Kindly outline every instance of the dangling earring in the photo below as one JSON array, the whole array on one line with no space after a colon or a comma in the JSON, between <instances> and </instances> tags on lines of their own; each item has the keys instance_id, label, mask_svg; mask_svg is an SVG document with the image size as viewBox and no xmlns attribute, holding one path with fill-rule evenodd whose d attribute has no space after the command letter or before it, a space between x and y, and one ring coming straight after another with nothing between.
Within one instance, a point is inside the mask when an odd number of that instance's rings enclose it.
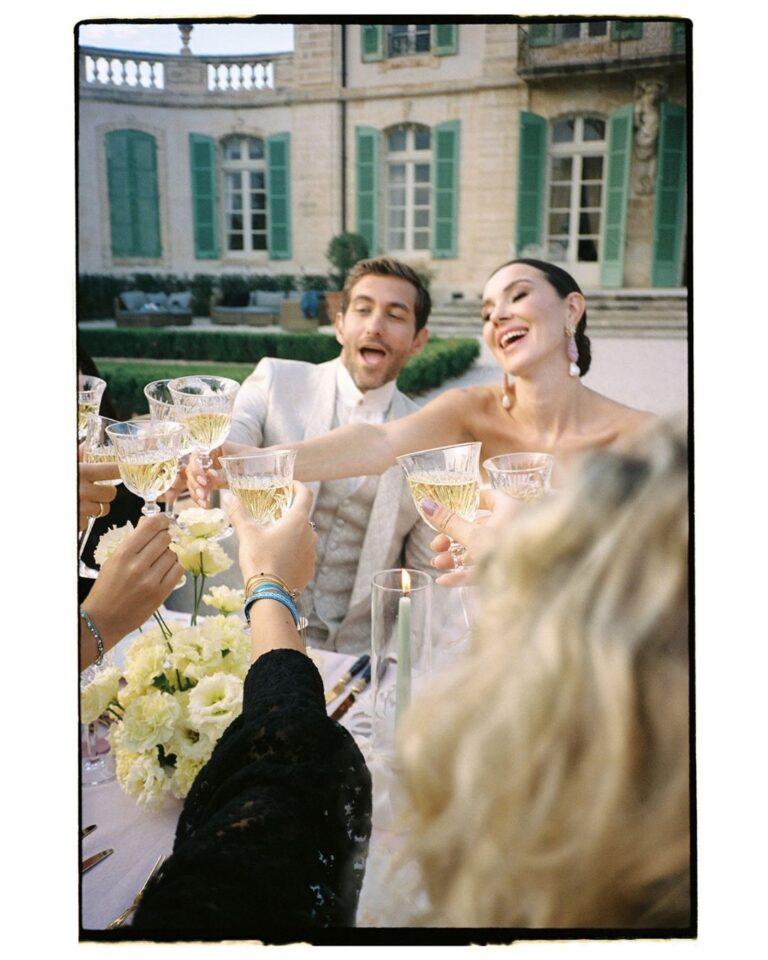
<instances>
[{"instance_id":1,"label":"dangling earring","mask_svg":"<svg viewBox=\"0 0 768 960\"><path fill-rule=\"evenodd\" d=\"M508 411L512 405L512 401L508 391L508 380L507 375L505 372L503 375L501 404L504 409Z\"/></svg>"},{"instance_id":2,"label":"dangling earring","mask_svg":"<svg viewBox=\"0 0 768 960\"><path fill-rule=\"evenodd\" d=\"M569 367L569 375L573 377L577 377L581 374L578 364L578 348L575 339L575 328L566 326L564 331L567 338L567 355L570 362Z\"/></svg>"}]
</instances>

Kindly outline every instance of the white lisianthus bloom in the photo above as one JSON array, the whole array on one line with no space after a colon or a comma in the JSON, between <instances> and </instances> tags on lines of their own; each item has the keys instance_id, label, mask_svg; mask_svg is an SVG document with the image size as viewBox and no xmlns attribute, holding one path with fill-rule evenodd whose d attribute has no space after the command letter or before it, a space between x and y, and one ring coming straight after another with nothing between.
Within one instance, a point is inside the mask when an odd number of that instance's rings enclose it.
<instances>
[{"instance_id":1,"label":"white lisianthus bloom","mask_svg":"<svg viewBox=\"0 0 768 960\"><path fill-rule=\"evenodd\" d=\"M187 759L204 762L209 758L215 743L206 735L201 733L194 725L187 714L177 723L175 732L166 749L168 753L172 753Z\"/></svg>"},{"instance_id":2,"label":"white lisianthus bloom","mask_svg":"<svg viewBox=\"0 0 768 960\"><path fill-rule=\"evenodd\" d=\"M94 678L80 693L81 722L87 724L97 720L105 711L110 703L117 701L120 676L119 669L113 668L99 671Z\"/></svg>"},{"instance_id":3,"label":"white lisianthus bloom","mask_svg":"<svg viewBox=\"0 0 768 960\"><path fill-rule=\"evenodd\" d=\"M98 544L94 552L94 561L100 566L112 555L120 544L134 529L133 525L130 521L122 526L111 526L100 538Z\"/></svg>"},{"instance_id":4,"label":"white lisianthus bloom","mask_svg":"<svg viewBox=\"0 0 768 960\"><path fill-rule=\"evenodd\" d=\"M227 727L242 711L243 682L240 678L221 672L211 676L203 677L189 695L188 712L191 723L202 733L215 742Z\"/></svg>"},{"instance_id":5,"label":"white lisianthus bloom","mask_svg":"<svg viewBox=\"0 0 768 960\"><path fill-rule=\"evenodd\" d=\"M122 789L148 810L158 809L162 804L165 794L170 788L173 768L161 766L157 758L157 750L154 748L142 753L129 753L116 757L116 772L118 781Z\"/></svg>"},{"instance_id":6,"label":"white lisianthus bloom","mask_svg":"<svg viewBox=\"0 0 768 960\"><path fill-rule=\"evenodd\" d=\"M183 569L195 576L203 574L207 576L214 576L232 567L233 561L225 552L217 542L207 540L203 538L192 538L182 537L179 541L170 543L170 549L175 552Z\"/></svg>"},{"instance_id":7,"label":"white lisianthus bloom","mask_svg":"<svg viewBox=\"0 0 768 960\"><path fill-rule=\"evenodd\" d=\"M187 795L197 775L204 765L206 760L196 760L190 757L178 756L171 780L170 787L172 794L179 799L184 799Z\"/></svg>"},{"instance_id":8,"label":"white lisianthus bloom","mask_svg":"<svg viewBox=\"0 0 768 960\"><path fill-rule=\"evenodd\" d=\"M228 525L228 520L223 510L219 508L206 509L200 508L191 508L178 512L177 521L184 535L191 538L205 538L213 536L224 530Z\"/></svg>"},{"instance_id":9,"label":"white lisianthus bloom","mask_svg":"<svg viewBox=\"0 0 768 960\"><path fill-rule=\"evenodd\" d=\"M139 753L167 741L172 737L176 723L181 713L181 708L173 696L159 691L153 691L128 703L123 720L124 746L129 749Z\"/></svg>"},{"instance_id":10,"label":"white lisianthus bloom","mask_svg":"<svg viewBox=\"0 0 768 960\"><path fill-rule=\"evenodd\" d=\"M213 607L224 614L229 614L238 612L242 609L244 601L244 590L231 588L225 585L220 585L212 588L210 592L203 595L203 601L208 605Z\"/></svg>"}]
</instances>

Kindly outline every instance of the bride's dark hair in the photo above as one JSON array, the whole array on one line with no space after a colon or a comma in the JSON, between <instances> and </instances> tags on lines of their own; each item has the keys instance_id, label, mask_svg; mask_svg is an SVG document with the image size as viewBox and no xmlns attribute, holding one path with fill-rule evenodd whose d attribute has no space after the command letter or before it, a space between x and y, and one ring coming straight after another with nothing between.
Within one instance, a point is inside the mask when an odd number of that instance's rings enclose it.
<instances>
[{"instance_id":1,"label":"bride's dark hair","mask_svg":"<svg viewBox=\"0 0 768 960\"><path fill-rule=\"evenodd\" d=\"M579 286L571 275L560 267L552 263L531 258L517 258L501 265L491 273L491 277L507 266L514 264L523 264L531 266L542 272L563 300L570 292L577 292L583 295ZM590 339L586 334L587 314L586 307L575 331L575 339L578 351L578 364L581 377L588 372L591 362L591 350Z\"/></svg>"}]
</instances>

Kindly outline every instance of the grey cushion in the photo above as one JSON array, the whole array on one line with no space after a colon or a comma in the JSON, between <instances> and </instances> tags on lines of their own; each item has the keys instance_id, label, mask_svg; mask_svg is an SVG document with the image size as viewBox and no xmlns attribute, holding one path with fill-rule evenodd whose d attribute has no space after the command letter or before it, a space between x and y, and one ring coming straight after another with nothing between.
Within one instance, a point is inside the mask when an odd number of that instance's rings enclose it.
<instances>
[{"instance_id":1,"label":"grey cushion","mask_svg":"<svg viewBox=\"0 0 768 960\"><path fill-rule=\"evenodd\" d=\"M249 297L248 306L254 307L259 305L259 301L258 299L259 295L258 291L251 291Z\"/></svg>"},{"instance_id":2,"label":"grey cushion","mask_svg":"<svg viewBox=\"0 0 768 960\"><path fill-rule=\"evenodd\" d=\"M147 301L146 296L142 291L125 291L119 295L121 301L124 308L129 311L140 311Z\"/></svg>"},{"instance_id":3,"label":"grey cushion","mask_svg":"<svg viewBox=\"0 0 768 960\"><path fill-rule=\"evenodd\" d=\"M279 292L265 291L257 291L258 299L258 306L263 307L269 307L278 309L283 298L283 294Z\"/></svg>"},{"instance_id":4,"label":"grey cushion","mask_svg":"<svg viewBox=\"0 0 768 960\"><path fill-rule=\"evenodd\" d=\"M171 309L188 310L191 308L191 303L192 295L191 291L178 291L180 292L171 293L168 297L168 305Z\"/></svg>"},{"instance_id":5,"label":"grey cushion","mask_svg":"<svg viewBox=\"0 0 768 960\"><path fill-rule=\"evenodd\" d=\"M159 309L164 309L168 307L168 297L166 293L162 292L156 292L154 293L148 293L146 296L147 302L155 306Z\"/></svg>"}]
</instances>

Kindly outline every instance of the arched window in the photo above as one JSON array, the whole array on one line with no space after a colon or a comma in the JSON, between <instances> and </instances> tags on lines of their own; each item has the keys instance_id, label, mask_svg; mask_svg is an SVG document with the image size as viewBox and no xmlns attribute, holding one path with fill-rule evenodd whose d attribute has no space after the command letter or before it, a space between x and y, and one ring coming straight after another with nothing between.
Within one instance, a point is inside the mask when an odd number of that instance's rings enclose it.
<instances>
[{"instance_id":1,"label":"arched window","mask_svg":"<svg viewBox=\"0 0 768 960\"><path fill-rule=\"evenodd\" d=\"M568 116L551 121L548 172L548 196L546 237L547 257L553 261L569 264L591 262L596 263L601 259L600 240L602 224L606 154L606 120L596 116Z\"/></svg>"},{"instance_id":2,"label":"arched window","mask_svg":"<svg viewBox=\"0 0 768 960\"><path fill-rule=\"evenodd\" d=\"M267 250L267 210L266 169L263 140L257 137L233 135L221 140L222 166L224 185L224 231L226 251L235 253Z\"/></svg>"},{"instance_id":3,"label":"arched window","mask_svg":"<svg viewBox=\"0 0 768 960\"><path fill-rule=\"evenodd\" d=\"M432 158L431 133L428 127L417 125L400 125L391 129L385 134L386 154L385 162L386 232L386 245L388 250L402 253L429 252L431 243L431 197L432 193L431 174Z\"/></svg>"}]
</instances>

